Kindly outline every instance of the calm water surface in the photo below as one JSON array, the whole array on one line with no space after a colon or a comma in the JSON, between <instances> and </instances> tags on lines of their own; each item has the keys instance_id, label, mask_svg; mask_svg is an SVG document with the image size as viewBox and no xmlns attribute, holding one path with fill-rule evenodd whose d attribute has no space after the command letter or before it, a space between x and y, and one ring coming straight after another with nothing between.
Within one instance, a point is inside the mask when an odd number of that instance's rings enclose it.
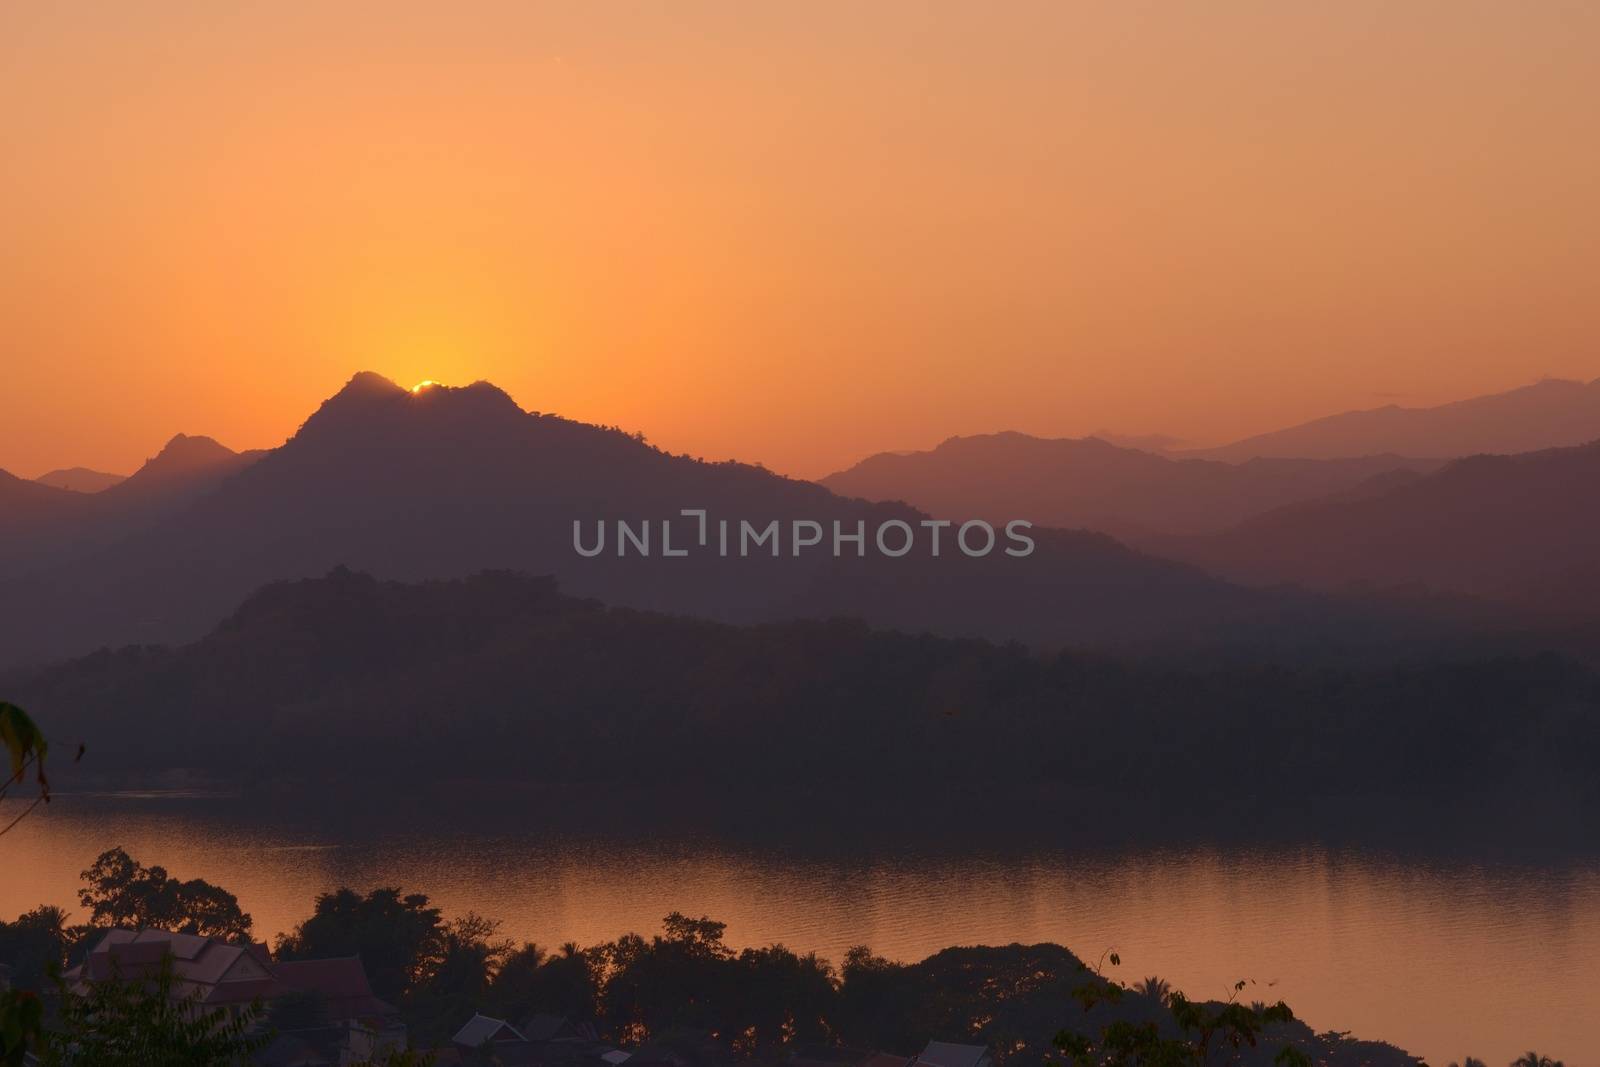
<instances>
[{"instance_id":1,"label":"calm water surface","mask_svg":"<svg viewBox=\"0 0 1600 1067\"><path fill-rule=\"evenodd\" d=\"M395 884L429 893L449 913L471 910L503 920L506 934L548 945L606 941L626 931L652 932L672 909L723 919L734 946L778 942L840 961L847 947L862 943L889 957L915 961L947 945L1052 941L1091 957L1112 946L1121 954L1128 980L1155 973L1194 996L1220 996L1240 976L1266 982L1314 1027L1391 1041L1438 1064L1476 1054L1496 1067L1530 1046L1564 1058L1570 1067L1600 1062L1600 870L1593 857L1484 864L1324 846L1069 845L1035 834L988 835L978 826L923 825L918 833L812 821L796 834L794 816L750 813L735 827L714 830L627 816L672 806L656 791L610 804L608 818L573 818L573 798L543 792L508 800L467 791L397 803L302 794L84 793L60 795L0 842L0 918L45 902L74 904L79 872L112 844L183 877L204 877L234 890L264 936L284 930L308 913L314 894L332 887Z\"/></svg>"}]
</instances>

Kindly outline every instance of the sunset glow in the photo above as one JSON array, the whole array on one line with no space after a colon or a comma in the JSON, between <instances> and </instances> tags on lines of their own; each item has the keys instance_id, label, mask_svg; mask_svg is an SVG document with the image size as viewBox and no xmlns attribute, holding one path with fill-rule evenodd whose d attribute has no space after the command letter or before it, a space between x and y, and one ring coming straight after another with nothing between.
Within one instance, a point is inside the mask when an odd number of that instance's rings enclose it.
<instances>
[{"instance_id":1,"label":"sunset glow","mask_svg":"<svg viewBox=\"0 0 1600 1067\"><path fill-rule=\"evenodd\" d=\"M0 1061L91 1067L135 1048L194 1065L510 1063L543 1067L1052 1067L1060 1061L1355 1067L1546 1067L1600 1063L1600 460L1600 2L879 0L868 3L331 0L313 4L0 2L0 372L0 756L19 772L0 784Z\"/></svg>"},{"instance_id":2,"label":"sunset glow","mask_svg":"<svg viewBox=\"0 0 1600 1067\"><path fill-rule=\"evenodd\" d=\"M1546 374L1589 380L1600 374L1600 335L1588 280L1600 275L1600 151L1590 102L1600 98L1600 5L1344 4L1313 7L1256 2L1150 12L1137 5L906 5L849 8L694 5L613 12L583 4L493 5L472 15L421 4L215 6L175 0L157 5L5 5L0 12L0 122L8 131L0 276L13 410L0 467L30 475L65 464L128 472L173 432L208 433L236 448L274 446L358 367L410 382L431 374L498 383L525 407L642 431L664 447L818 477L881 449L930 447L948 435L1010 429L1052 435L1159 432L1209 444L1348 408L1439 402L1520 385Z\"/></svg>"}]
</instances>

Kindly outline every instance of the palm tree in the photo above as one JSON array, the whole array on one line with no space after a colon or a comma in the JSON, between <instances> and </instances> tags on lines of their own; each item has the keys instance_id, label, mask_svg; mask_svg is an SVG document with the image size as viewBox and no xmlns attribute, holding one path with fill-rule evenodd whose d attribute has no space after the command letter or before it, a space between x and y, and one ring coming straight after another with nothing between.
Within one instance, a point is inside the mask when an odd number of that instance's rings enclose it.
<instances>
[{"instance_id":1,"label":"palm tree","mask_svg":"<svg viewBox=\"0 0 1600 1067\"><path fill-rule=\"evenodd\" d=\"M1151 976L1144 979L1133 988L1135 992L1153 998L1163 1005L1168 1003L1172 991L1169 983L1157 977Z\"/></svg>"},{"instance_id":2,"label":"palm tree","mask_svg":"<svg viewBox=\"0 0 1600 1067\"><path fill-rule=\"evenodd\" d=\"M1509 1067L1564 1067L1563 1062L1539 1054L1533 1051L1529 1051L1512 1063Z\"/></svg>"}]
</instances>

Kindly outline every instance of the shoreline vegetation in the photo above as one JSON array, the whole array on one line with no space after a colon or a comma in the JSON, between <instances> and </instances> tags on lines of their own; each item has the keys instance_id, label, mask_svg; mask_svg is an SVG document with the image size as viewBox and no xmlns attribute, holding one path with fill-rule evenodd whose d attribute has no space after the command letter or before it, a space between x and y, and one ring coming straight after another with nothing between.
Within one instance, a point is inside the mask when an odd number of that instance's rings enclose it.
<instances>
[{"instance_id":1,"label":"shoreline vegetation","mask_svg":"<svg viewBox=\"0 0 1600 1067\"><path fill-rule=\"evenodd\" d=\"M915 963L891 962L858 945L837 963L775 945L737 950L724 942L724 924L709 917L669 914L655 935L629 933L593 946L520 944L500 935L498 921L471 913L448 917L424 895L383 887L363 892L344 887L317 896L309 916L271 945L271 958L287 961L359 956L374 994L397 1009L412 1050L444 1050L464 1023L478 1015L504 1020L556 1015L625 1050L673 1048L681 1064L783 1064L816 1049L876 1049L911 1055L930 1039L985 1046L999 1065L1149 1063L1325 1064L1329 1067L1400 1067L1421 1062L1391 1045L1306 1026L1265 987L1244 979L1221 1000L1191 1001L1156 976L1137 981L1116 977L1121 960L1109 949L1090 964L1057 944L951 947ZM254 943L253 922L228 890L200 879L180 881L118 849L107 850L84 874L77 902L89 922L76 925L62 908L45 904L0 926L0 960L8 964L13 989L56 994L67 1009L46 1012L45 1027L70 1024L81 1004L51 976L76 963L112 928L161 930L249 946ZM277 1023L309 1008L259 1005L256 1049ZM1191 1054L1200 1040L1214 1041L1209 1058L1154 1058Z\"/></svg>"}]
</instances>

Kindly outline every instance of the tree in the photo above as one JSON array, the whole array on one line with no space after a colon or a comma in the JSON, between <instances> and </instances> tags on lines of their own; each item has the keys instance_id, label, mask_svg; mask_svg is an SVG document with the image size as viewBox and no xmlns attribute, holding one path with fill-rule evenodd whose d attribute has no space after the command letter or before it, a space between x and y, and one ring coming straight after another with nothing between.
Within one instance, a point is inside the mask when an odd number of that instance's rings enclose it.
<instances>
[{"instance_id":1,"label":"tree","mask_svg":"<svg viewBox=\"0 0 1600 1067\"><path fill-rule=\"evenodd\" d=\"M446 923L441 929L439 958L428 974L407 993L406 1000L415 1033L424 1040L443 1039L454 1031L464 1018L470 1018L488 999L492 983L513 949L513 942L498 937L499 922L471 913Z\"/></svg>"},{"instance_id":2,"label":"tree","mask_svg":"<svg viewBox=\"0 0 1600 1067\"><path fill-rule=\"evenodd\" d=\"M506 1018L523 1018L538 1012L547 1012L561 1016L591 1018L596 1012L597 983L590 956L581 950L576 943L568 942L554 955L549 955L541 948L529 942L511 953L502 964L491 988L489 1003L497 1014Z\"/></svg>"},{"instance_id":3,"label":"tree","mask_svg":"<svg viewBox=\"0 0 1600 1067\"><path fill-rule=\"evenodd\" d=\"M1250 983L1243 981L1236 983L1228 1000L1217 1005L1190 1001L1182 992L1170 991L1166 1003L1177 1037L1167 1036L1156 1022L1115 1018L1101 1026L1098 1035L1091 1036L1075 1029L1063 1029L1054 1037L1054 1046L1073 1067L1204 1067L1214 1052L1235 1053L1245 1047L1255 1048L1268 1025L1292 1023L1294 1015L1282 1000L1272 1005L1244 1005L1235 999ZM1115 1005L1128 989L1120 983L1107 980L1096 967L1088 982L1072 992L1087 1014L1102 1005ZM1311 1067L1312 1060L1301 1048L1284 1044L1273 1061L1281 1067ZM1107 955L1113 967L1121 962L1114 952Z\"/></svg>"},{"instance_id":4,"label":"tree","mask_svg":"<svg viewBox=\"0 0 1600 1067\"><path fill-rule=\"evenodd\" d=\"M1133 987L1133 991L1141 995L1150 997L1163 1005L1167 1003L1172 991L1169 983L1158 977L1151 976L1144 979Z\"/></svg>"},{"instance_id":5,"label":"tree","mask_svg":"<svg viewBox=\"0 0 1600 1067\"><path fill-rule=\"evenodd\" d=\"M68 927L66 911L55 906L43 905L21 915L11 923L0 921L0 959L11 964L13 984L35 990L42 988L51 969L64 965L67 953L80 936L81 928Z\"/></svg>"},{"instance_id":6,"label":"tree","mask_svg":"<svg viewBox=\"0 0 1600 1067\"><path fill-rule=\"evenodd\" d=\"M838 996L831 964L812 953L801 956L779 944L764 948L746 948L735 961L733 996L728 1020L737 1032L736 1049L747 1053L776 1048L791 1041L818 1042L829 1038L828 1018L833 1015Z\"/></svg>"},{"instance_id":7,"label":"tree","mask_svg":"<svg viewBox=\"0 0 1600 1067\"><path fill-rule=\"evenodd\" d=\"M269 1035L255 1029L262 1012L259 1002L236 1010L209 1010L200 1005L200 990L186 995L180 994L169 954L152 977L128 979L118 975L77 988L58 978L58 1019L45 1033L39 1058L46 1067L91 1064L95 1067L226 1067L244 1062L267 1043Z\"/></svg>"},{"instance_id":8,"label":"tree","mask_svg":"<svg viewBox=\"0 0 1600 1067\"><path fill-rule=\"evenodd\" d=\"M1563 1062L1539 1054L1533 1051L1528 1051L1512 1063L1510 1067L1564 1067Z\"/></svg>"},{"instance_id":9,"label":"tree","mask_svg":"<svg viewBox=\"0 0 1600 1067\"><path fill-rule=\"evenodd\" d=\"M638 1040L670 1030L684 1028L703 1032L736 1033L726 1014L733 996L732 951L723 942L724 923L705 918L690 918L675 911L664 919L664 933L649 940L630 933L597 950L602 970L601 1016L625 1039ZM682 996L681 990L694 990L693 996Z\"/></svg>"},{"instance_id":10,"label":"tree","mask_svg":"<svg viewBox=\"0 0 1600 1067\"><path fill-rule=\"evenodd\" d=\"M199 879L181 881L171 878L162 866L146 867L118 846L101 854L81 876L88 886L79 891L79 902L90 911L91 925L160 929L235 942L250 941L252 918L239 908L237 898L226 890Z\"/></svg>"},{"instance_id":11,"label":"tree","mask_svg":"<svg viewBox=\"0 0 1600 1067\"><path fill-rule=\"evenodd\" d=\"M395 1003L437 971L447 946L440 910L423 894L402 895L400 888L377 888L364 896L347 887L318 896L312 916L277 941L276 952L283 959L360 955L376 995Z\"/></svg>"},{"instance_id":12,"label":"tree","mask_svg":"<svg viewBox=\"0 0 1600 1067\"><path fill-rule=\"evenodd\" d=\"M39 997L34 992L15 989L0 989L0 1063L7 1067L23 1067L30 1049L37 1049L43 1034L43 1008Z\"/></svg>"}]
</instances>

